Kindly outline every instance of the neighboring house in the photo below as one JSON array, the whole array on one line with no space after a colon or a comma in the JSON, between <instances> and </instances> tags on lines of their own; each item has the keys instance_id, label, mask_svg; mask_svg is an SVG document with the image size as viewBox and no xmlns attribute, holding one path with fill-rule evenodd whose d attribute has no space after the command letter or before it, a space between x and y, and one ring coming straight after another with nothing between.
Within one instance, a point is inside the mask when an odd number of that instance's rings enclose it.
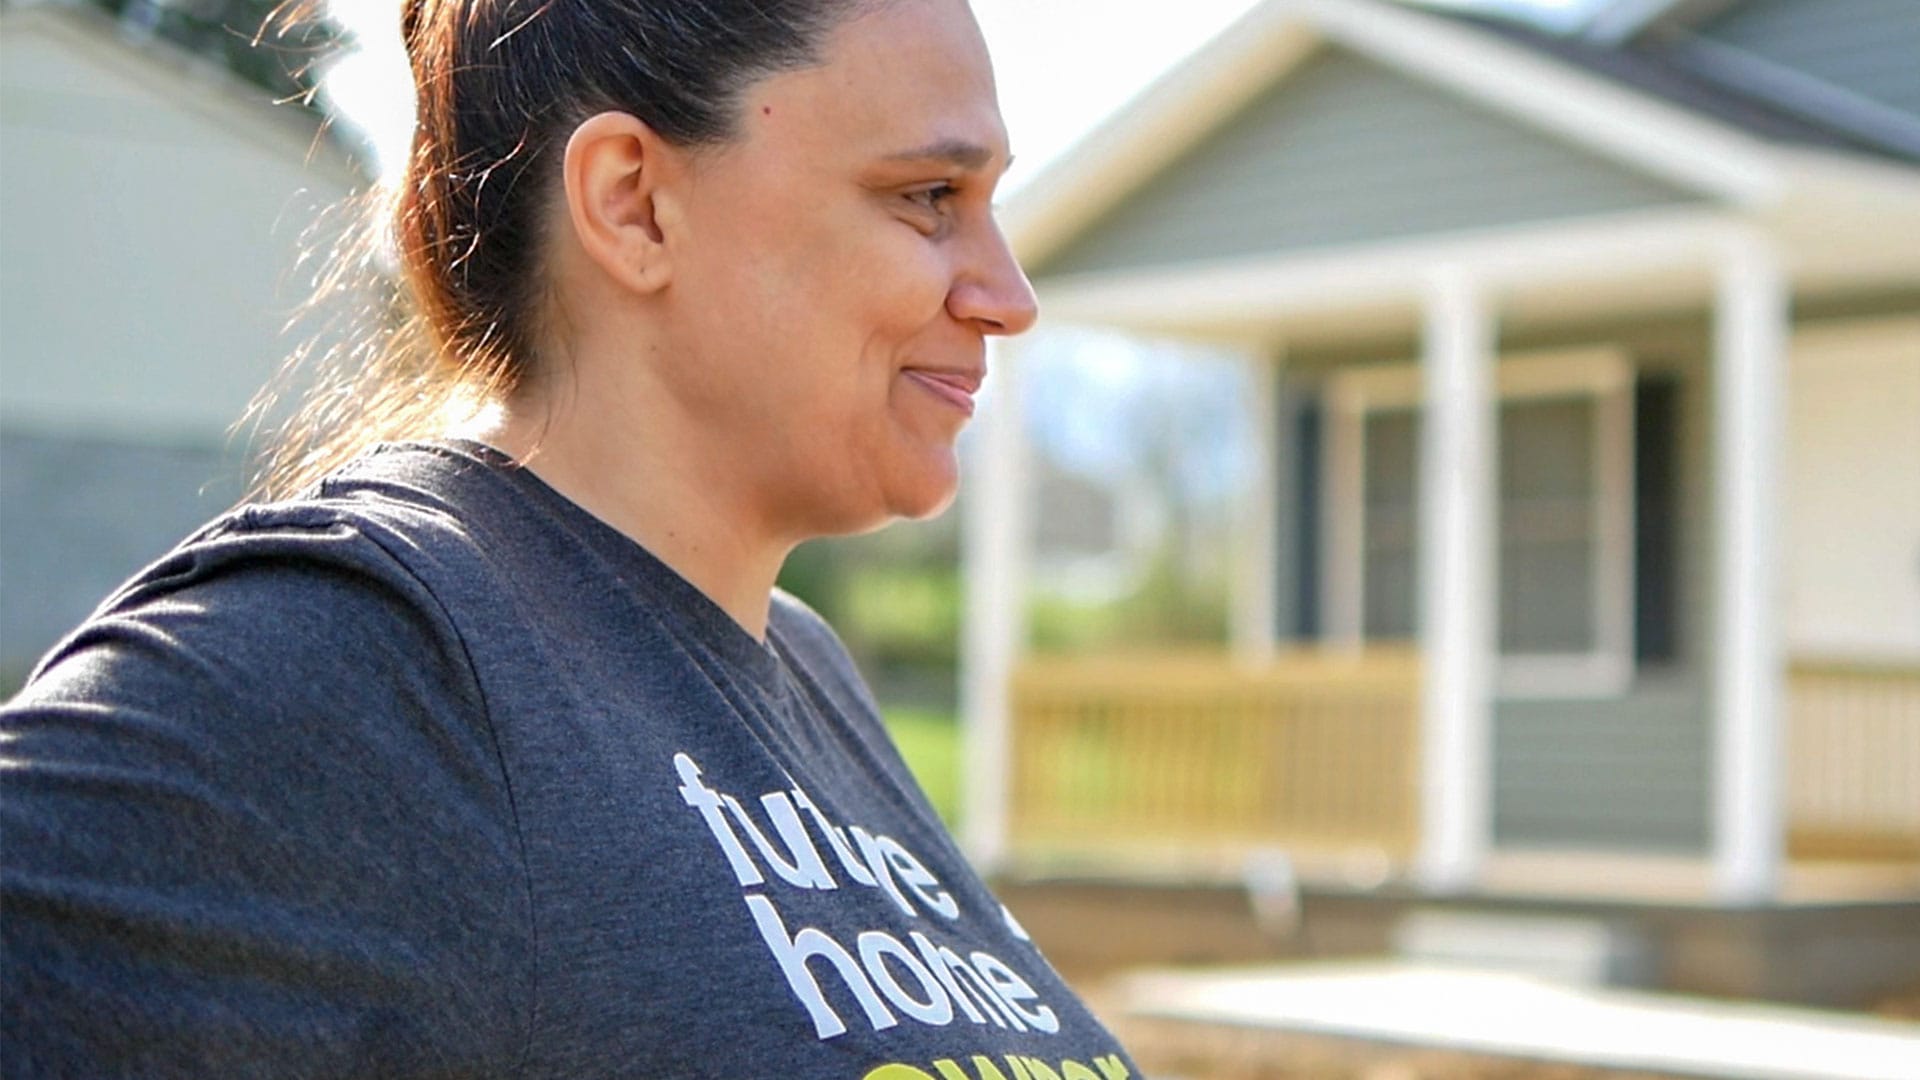
<instances>
[{"instance_id":1,"label":"neighboring house","mask_svg":"<svg viewBox=\"0 0 1920 1080\"><path fill-rule=\"evenodd\" d=\"M33 662L116 585L242 494L245 439L229 436L250 399L284 362L294 344L281 331L310 288L294 268L317 212L361 184L347 157L309 110L272 103L270 93L140 28L133 17L153 5L131 4L120 22L93 5L9 3L0 8L0 593L0 693L10 692Z\"/></svg>"},{"instance_id":2,"label":"neighboring house","mask_svg":"<svg viewBox=\"0 0 1920 1080\"><path fill-rule=\"evenodd\" d=\"M1148 91L1017 196L1005 218L1050 322L1237 344L1246 357L1269 469L1246 499L1230 657L1039 659L1024 654L1021 608L1033 524L1015 390L1022 342L1003 348L971 486L965 691L971 762L967 841L977 855L1005 868L1226 865L1265 848L1295 853L1305 874L1367 870L1428 896L1567 889L1767 905L1813 860L1872 857L1910 900L1920 890L1920 458L1920 4L1874 0L1616 3L1576 37L1371 0L1270 0Z\"/></svg>"},{"instance_id":3,"label":"neighboring house","mask_svg":"<svg viewBox=\"0 0 1920 1080\"><path fill-rule=\"evenodd\" d=\"M1149 480L1136 474L1104 482L1044 461L1036 466L1034 502L1048 510L1034 525L1035 583L1054 595L1080 602L1110 601L1136 590L1151 571L1154 557L1167 539L1168 522Z\"/></svg>"}]
</instances>

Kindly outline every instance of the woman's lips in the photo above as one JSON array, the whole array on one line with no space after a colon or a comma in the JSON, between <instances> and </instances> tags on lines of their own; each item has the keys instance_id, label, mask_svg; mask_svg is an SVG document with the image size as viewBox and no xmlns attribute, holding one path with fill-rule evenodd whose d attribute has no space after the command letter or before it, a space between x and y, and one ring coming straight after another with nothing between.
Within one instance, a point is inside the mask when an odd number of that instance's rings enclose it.
<instances>
[{"instance_id":1,"label":"woman's lips","mask_svg":"<svg viewBox=\"0 0 1920 1080\"><path fill-rule=\"evenodd\" d=\"M902 373L937 397L971 417L975 409L974 395L981 385L982 377L970 373L909 368Z\"/></svg>"}]
</instances>

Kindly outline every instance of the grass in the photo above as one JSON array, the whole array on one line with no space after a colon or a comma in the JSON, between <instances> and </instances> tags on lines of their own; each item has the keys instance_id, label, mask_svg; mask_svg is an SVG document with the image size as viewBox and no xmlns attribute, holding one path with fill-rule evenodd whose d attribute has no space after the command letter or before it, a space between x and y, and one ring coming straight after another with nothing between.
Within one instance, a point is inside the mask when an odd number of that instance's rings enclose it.
<instances>
[{"instance_id":1,"label":"grass","mask_svg":"<svg viewBox=\"0 0 1920 1080\"><path fill-rule=\"evenodd\" d=\"M952 713L935 709L896 707L885 710L884 720L903 757L944 822L951 828L957 826L958 816L961 745L959 727Z\"/></svg>"}]
</instances>

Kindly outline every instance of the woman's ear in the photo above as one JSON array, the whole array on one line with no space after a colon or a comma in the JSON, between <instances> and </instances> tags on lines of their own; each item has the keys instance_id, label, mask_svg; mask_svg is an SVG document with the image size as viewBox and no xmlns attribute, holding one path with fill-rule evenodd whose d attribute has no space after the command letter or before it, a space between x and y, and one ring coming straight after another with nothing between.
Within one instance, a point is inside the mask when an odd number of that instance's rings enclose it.
<instances>
[{"instance_id":1,"label":"woman's ear","mask_svg":"<svg viewBox=\"0 0 1920 1080\"><path fill-rule=\"evenodd\" d=\"M673 166L674 151L652 128L631 114L609 111L591 117L575 129L566 144L562 181L569 218L576 238L589 259L618 284L637 293L653 293L666 286L672 273L656 200L662 178Z\"/></svg>"}]
</instances>

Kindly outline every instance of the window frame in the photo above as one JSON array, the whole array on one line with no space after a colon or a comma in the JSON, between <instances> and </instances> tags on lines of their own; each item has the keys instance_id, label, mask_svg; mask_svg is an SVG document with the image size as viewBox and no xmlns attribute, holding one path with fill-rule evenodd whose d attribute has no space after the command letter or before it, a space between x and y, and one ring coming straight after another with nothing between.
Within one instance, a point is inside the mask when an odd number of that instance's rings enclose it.
<instances>
[{"instance_id":1,"label":"window frame","mask_svg":"<svg viewBox=\"0 0 1920 1080\"><path fill-rule=\"evenodd\" d=\"M1591 399L1594 409L1592 550L1596 553L1592 577L1592 649L1575 652L1498 653L1494 692L1503 699L1569 699L1619 697L1629 691L1635 667L1634 618L1635 545L1634 416L1635 369L1625 351L1611 345L1505 354L1495 362L1498 403L1573 397ZM1423 409L1426 387L1417 361L1349 368L1328 376L1325 399L1325 450L1321 465L1321 547L1327 563L1319 586L1327 640L1354 649L1364 647L1365 558L1365 424L1370 412ZM1494 588L1502 586L1495 543ZM1494 431L1493 454L1498 455L1500 438ZM1496 516L1502 499L1495 491Z\"/></svg>"}]
</instances>

